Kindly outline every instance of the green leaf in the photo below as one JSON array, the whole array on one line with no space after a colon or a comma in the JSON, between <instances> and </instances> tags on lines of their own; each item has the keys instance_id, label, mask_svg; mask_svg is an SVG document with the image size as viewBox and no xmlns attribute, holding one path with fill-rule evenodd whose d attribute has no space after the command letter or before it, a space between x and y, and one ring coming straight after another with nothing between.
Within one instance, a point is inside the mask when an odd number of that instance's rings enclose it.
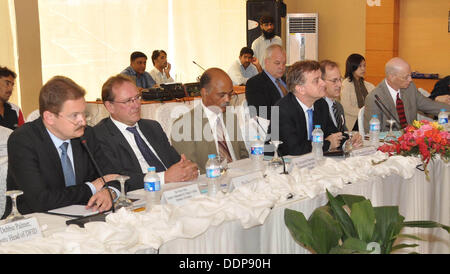
<instances>
[{"instance_id":1,"label":"green leaf","mask_svg":"<svg viewBox=\"0 0 450 274\"><path fill-rule=\"evenodd\" d=\"M417 240L422 241L424 240L419 237L414 235L408 234L400 234L399 233L398 238L408 238Z\"/></svg>"},{"instance_id":2,"label":"green leaf","mask_svg":"<svg viewBox=\"0 0 450 274\"><path fill-rule=\"evenodd\" d=\"M312 232L315 244L313 247L318 253L324 254L329 253L330 249L338 245L339 241L342 236L342 232L338 223L329 212L328 206L324 206L318 208L313 212L308 221L309 226Z\"/></svg>"},{"instance_id":3,"label":"green leaf","mask_svg":"<svg viewBox=\"0 0 450 274\"><path fill-rule=\"evenodd\" d=\"M369 253L369 251L367 249L367 242L361 240L356 238L349 238L345 240L342 246L342 248L347 249L354 250L353 254L354 253Z\"/></svg>"},{"instance_id":4,"label":"green leaf","mask_svg":"<svg viewBox=\"0 0 450 274\"><path fill-rule=\"evenodd\" d=\"M351 219L347 213L342 207L342 205L339 201L335 199L327 189L326 191L329 201L330 206L336 219L341 227L343 232L344 232L345 238L355 237L356 238L358 236L356 232L355 228Z\"/></svg>"},{"instance_id":5,"label":"green leaf","mask_svg":"<svg viewBox=\"0 0 450 274\"><path fill-rule=\"evenodd\" d=\"M406 248L411 248L419 246L418 244L399 244L397 245L392 247L392 251L401 249Z\"/></svg>"},{"instance_id":6,"label":"green leaf","mask_svg":"<svg viewBox=\"0 0 450 274\"><path fill-rule=\"evenodd\" d=\"M345 194L341 194L335 197L335 198L340 201L344 204L347 205L349 209L351 209L353 204L359 202L366 200L369 200L364 197L365 196L353 195Z\"/></svg>"},{"instance_id":7,"label":"green leaf","mask_svg":"<svg viewBox=\"0 0 450 274\"><path fill-rule=\"evenodd\" d=\"M398 206L384 206L380 207L374 207L375 217L376 221L375 228L372 239L373 242L381 243L381 254L389 254L391 250L393 244L395 240L403 226L404 217L399 214Z\"/></svg>"},{"instance_id":8,"label":"green leaf","mask_svg":"<svg viewBox=\"0 0 450 274\"><path fill-rule=\"evenodd\" d=\"M403 223L403 225L406 227L412 227L429 228L442 228L448 232L449 234L450 232L450 227L433 221L408 221Z\"/></svg>"},{"instance_id":9,"label":"green leaf","mask_svg":"<svg viewBox=\"0 0 450 274\"><path fill-rule=\"evenodd\" d=\"M373 232L375 227L375 215L374 210L370 201L371 200L362 200L364 201L353 203L352 205L351 212L350 216L357 231L359 239L365 242L371 241Z\"/></svg>"},{"instance_id":10,"label":"green leaf","mask_svg":"<svg viewBox=\"0 0 450 274\"><path fill-rule=\"evenodd\" d=\"M303 213L293 210L289 209L285 209L284 220L285 218L285 223L293 238L298 242L304 245L304 246L317 252L313 247L315 245L313 235L308 223Z\"/></svg>"}]
</instances>

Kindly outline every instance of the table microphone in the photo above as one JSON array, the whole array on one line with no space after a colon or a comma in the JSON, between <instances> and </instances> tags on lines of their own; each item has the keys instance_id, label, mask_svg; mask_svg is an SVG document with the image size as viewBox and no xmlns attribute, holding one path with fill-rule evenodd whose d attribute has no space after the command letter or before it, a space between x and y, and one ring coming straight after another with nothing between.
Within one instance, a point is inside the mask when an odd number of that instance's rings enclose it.
<instances>
[{"instance_id":1,"label":"table microphone","mask_svg":"<svg viewBox=\"0 0 450 274\"><path fill-rule=\"evenodd\" d=\"M207 71L205 69L194 61L192 61L193 63L199 67L204 71Z\"/></svg>"},{"instance_id":2,"label":"table microphone","mask_svg":"<svg viewBox=\"0 0 450 274\"><path fill-rule=\"evenodd\" d=\"M90 150L87 145L87 141L85 137L83 135L81 138L80 136L81 143L87 152L91 161L93 164L98 174L103 181L104 183L104 187L102 188L106 188L108 187L108 183L105 180L101 171ZM108 190L112 203L113 201L112 209L111 209L113 213L115 212L114 207L114 200L110 191Z\"/></svg>"},{"instance_id":3,"label":"table microphone","mask_svg":"<svg viewBox=\"0 0 450 274\"><path fill-rule=\"evenodd\" d=\"M395 120L395 121L399 126L400 124L400 123L395 117L383 103L379 97L380 96L376 95L375 96L376 101L375 102L379 109L387 116L391 119ZM386 110L385 112L383 109L383 107ZM381 107L380 105L381 103ZM386 112L387 110L387 114Z\"/></svg>"}]
</instances>

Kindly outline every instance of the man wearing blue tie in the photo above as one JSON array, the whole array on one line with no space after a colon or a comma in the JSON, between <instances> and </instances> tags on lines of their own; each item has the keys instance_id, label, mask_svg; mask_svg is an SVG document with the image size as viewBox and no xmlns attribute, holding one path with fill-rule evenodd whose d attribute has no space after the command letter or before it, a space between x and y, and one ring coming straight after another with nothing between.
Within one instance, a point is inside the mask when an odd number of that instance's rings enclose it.
<instances>
[{"instance_id":1,"label":"man wearing blue tie","mask_svg":"<svg viewBox=\"0 0 450 274\"><path fill-rule=\"evenodd\" d=\"M25 193L17 198L17 209L23 214L35 212L42 212L61 207L78 204L83 205L94 210L104 211L110 209L112 205L111 195L117 197L118 182L113 183L116 189L104 188L104 181L99 177L86 149L82 145L80 137L84 138L88 146L97 160L104 157L95 143L92 129L86 126L85 112L86 104L84 97L85 93L84 89L68 78L61 76L55 76L42 87L39 97L40 118L32 122L26 123L11 134L8 140L8 163L7 190L21 190ZM106 182L114 180L117 174L110 174L103 176ZM8 215L11 208L9 201L4 216ZM112 170L105 170L101 171L107 173Z\"/></svg>"},{"instance_id":2,"label":"man wearing blue tie","mask_svg":"<svg viewBox=\"0 0 450 274\"><path fill-rule=\"evenodd\" d=\"M325 82L322 80L319 62L306 60L306 61L297 62L290 67L287 76L287 87L290 92L275 105L279 107L279 117L272 117L271 122L271 129L275 129L278 124L279 131L279 140L283 142L279 148L281 155L300 155L308 153L312 151L311 138L314 125L320 125L324 133L324 141L323 150L328 151L339 147L344 136L338 130L331 119L328 110L328 106L326 102L323 98L325 95ZM276 136L276 133L271 131L271 136Z\"/></svg>"}]
</instances>

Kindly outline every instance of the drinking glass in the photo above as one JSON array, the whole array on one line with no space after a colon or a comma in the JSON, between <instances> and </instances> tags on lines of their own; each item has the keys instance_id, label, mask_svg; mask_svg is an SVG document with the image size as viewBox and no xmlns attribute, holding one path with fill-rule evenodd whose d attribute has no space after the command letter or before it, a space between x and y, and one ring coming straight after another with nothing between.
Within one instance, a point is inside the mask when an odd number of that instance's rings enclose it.
<instances>
[{"instance_id":1,"label":"drinking glass","mask_svg":"<svg viewBox=\"0 0 450 274\"><path fill-rule=\"evenodd\" d=\"M228 165L227 158L219 155L216 156L216 157L218 164L219 162L221 176L220 177L219 182L220 180L220 190L225 193L228 192L229 185L228 184L228 177L225 175L227 175Z\"/></svg>"},{"instance_id":2,"label":"drinking glass","mask_svg":"<svg viewBox=\"0 0 450 274\"><path fill-rule=\"evenodd\" d=\"M389 131L385 137L384 140L385 143L389 143L391 141L396 141L397 139L397 138L393 132L392 129L393 125L395 121L396 120L390 119L386 121L388 122L390 127Z\"/></svg>"},{"instance_id":3,"label":"drinking glass","mask_svg":"<svg viewBox=\"0 0 450 274\"><path fill-rule=\"evenodd\" d=\"M10 214L4 221L4 223L7 223L23 219L25 219L26 218L22 215L20 213L17 209L17 202L16 204L17 196L24 194L23 193L23 191L19 190L9 190L11 191L7 191L5 194L11 198L12 202L12 210Z\"/></svg>"},{"instance_id":4,"label":"drinking glass","mask_svg":"<svg viewBox=\"0 0 450 274\"><path fill-rule=\"evenodd\" d=\"M344 156L345 158L349 157L353 149L352 138L354 133L351 131L345 131L344 133L348 135L349 138L348 139L345 143L344 147L343 148Z\"/></svg>"},{"instance_id":5,"label":"drinking glass","mask_svg":"<svg viewBox=\"0 0 450 274\"><path fill-rule=\"evenodd\" d=\"M117 210L123 207L124 208L127 210L131 210L133 205L130 199L127 198L125 192L125 184L126 180L131 179L129 178L131 177L127 176L120 175L115 178L118 180L119 180L121 187L121 193L114 205L114 209Z\"/></svg>"},{"instance_id":6,"label":"drinking glass","mask_svg":"<svg viewBox=\"0 0 450 274\"><path fill-rule=\"evenodd\" d=\"M268 165L270 169L276 169L281 166L283 166L283 161L278 155L278 147L281 143L282 145L282 141L270 141L270 144L274 145L274 155Z\"/></svg>"}]
</instances>

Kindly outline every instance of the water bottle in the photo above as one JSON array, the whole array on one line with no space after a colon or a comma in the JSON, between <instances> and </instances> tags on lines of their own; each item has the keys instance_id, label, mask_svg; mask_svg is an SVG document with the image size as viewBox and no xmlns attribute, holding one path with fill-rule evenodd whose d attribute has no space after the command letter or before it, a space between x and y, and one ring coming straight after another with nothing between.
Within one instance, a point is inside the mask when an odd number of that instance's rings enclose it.
<instances>
[{"instance_id":1,"label":"water bottle","mask_svg":"<svg viewBox=\"0 0 450 274\"><path fill-rule=\"evenodd\" d=\"M217 160L215 154L209 154L208 156L208 160L205 167L207 180L208 182L208 195L212 197L215 196L219 188L219 184L221 173L220 169L220 165Z\"/></svg>"},{"instance_id":2,"label":"water bottle","mask_svg":"<svg viewBox=\"0 0 450 274\"><path fill-rule=\"evenodd\" d=\"M250 158L252 162L253 166L255 170L263 170L264 166L263 159L264 161L264 143L261 139L260 136L256 136L256 140L252 141L251 144L251 149Z\"/></svg>"},{"instance_id":3,"label":"water bottle","mask_svg":"<svg viewBox=\"0 0 450 274\"><path fill-rule=\"evenodd\" d=\"M445 128L448 123L448 112L447 114L446 109L441 109L438 115L438 123L444 127Z\"/></svg>"},{"instance_id":4,"label":"water bottle","mask_svg":"<svg viewBox=\"0 0 450 274\"><path fill-rule=\"evenodd\" d=\"M312 132L312 152L314 156L316 163L320 162L323 158L323 140L324 134L322 130L320 125L315 125L315 129Z\"/></svg>"},{"instance_id":5,"label":"water bottle","mask_svg":"<svg viewBox=\"0 0 450 274\"><path fill-rule=\"evenodd\" d=\"M149 167L148 169L148 173L145 175L144 180L144 185L146 204L146 212L150 212L152 209L154 205L160 204L161 195L161 191L160 178L156 171L155 167Z\"/></svg>"},{"instance_id":6,"label":"water bottle","mask_svg":"<svg viewBox=\"0 0 450 274\"><path fill-rule=\"evenodd\" d=\"M372 115L372 117L370 121L369 122L369 137L370 145L376 147L374 148L378 148L379 144L380 123L380 122L377 115L375 114L376 115Z\"/></svg>"}]
</instances>

